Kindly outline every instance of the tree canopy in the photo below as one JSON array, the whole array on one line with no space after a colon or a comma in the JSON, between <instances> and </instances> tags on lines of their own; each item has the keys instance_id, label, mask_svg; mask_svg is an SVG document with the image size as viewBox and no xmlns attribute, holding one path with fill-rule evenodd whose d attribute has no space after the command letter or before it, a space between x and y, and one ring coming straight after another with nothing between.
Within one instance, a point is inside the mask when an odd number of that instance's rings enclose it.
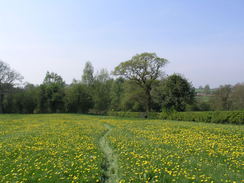
<instances>
[{"instance_id":1,"label":"tree canopy","mask_svg":"<svg viewBox=\"0 0 244 183\"><path fill-rule=\"evenodd\" d=\"M89 62L86 62L84 69L83 68L82 82L87 85L91 85L93 83L94 79L94 69L91 63L92 62L87 61Z\"/></svg>"},{"instance_id":2,"label":"tree canopy","mask_svg":"<svg viewBox=\"0 0 244 183\"><path fill-rule=\"evenodd\" d=\"M62 78L62 77L55 73L51 72L47 72L45 78L43 82L40 86L39 95L39 102L38 100L39 106L39 112L53 112L51 113L59 112L63 112L64 110L64 98L65 94L64 91L65 83Z\"/></svg>"},{"instance_id":3,"label":"tree canopy","mask_svg":"<svg viewBox=\"0 0 244 183\"><path fill-rule=\"evenodd\" d=\"M169 110L184 111L185 109L187 104L192 104L194 100L195 91L192 85L184 78L180 75L178 74L174 74L170 76L163 82L162 95L163 93L163 108L167 109L165 110Z\"/></svg>"},{"instance_id":4,"label":"tree canopy","mask_svg":"<svg viewBox=\"0 0 244 183\"><path fill-rule=\"evenodd\" d=\"M66 84L60 74L52 72L47 72L43 81L40 85L35 85L28 83L23 84L21 75L4 62L0 61L0 113L62 113L60 112L79 113L105 114L110 111L124 111L141 112L148 117L148 111L161 112L162 110L191 111L228 110L244 110L244 83L239 83L234 86L230 85L225 85L218 88L212 88L208 85L195 90L190 82L180 74L175 74L168 76L164 75L164 67L168 62L166 59L158 57L155 53L142 53L134 56L129 60L121 63L115 68L112 75L105 69L100 69L100 71L95 71L91 62L86 62L81 76L77 81L75 78L71 84Z\"/></svg>"},{"instance_id":5,"label":"tree canopy","mask_svg":"<svg viewBox=\"0 0 244 183\"><path fill-rule=\"evenodd\" d=\"M21 82L23 78L20 74L9 67L5 62L1 61L0 62L0 113L4 112L3 111L2 108L3 98L6 92L7 94L11 88L16 84L19 82Z\"/></svg>"},{"instance_id":6,"label":"tree canopy","mask_svg":"<svg viewBox=\"0 0 244 183\"><path fill-rule=\"evenodd\" d=\"M114 71L114 74L125 78L133 81L144 90L146 97L146 102L145 104L146 108L146 112L149 112L151 109L151 105L152 101L151 96L152 85L155 80L161 77L163 73L162 69L168 61L166 59L158 57L155 53L141 53L143 54L138 54L132 57L130 60L123 62L116 67Z\"/></svg>"}]
</instances>

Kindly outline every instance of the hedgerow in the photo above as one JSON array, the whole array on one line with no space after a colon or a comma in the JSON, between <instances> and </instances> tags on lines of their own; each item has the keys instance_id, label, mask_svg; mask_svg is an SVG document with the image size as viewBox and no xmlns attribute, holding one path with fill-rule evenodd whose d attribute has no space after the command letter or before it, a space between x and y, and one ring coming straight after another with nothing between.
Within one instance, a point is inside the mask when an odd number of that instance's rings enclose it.
<instances>
[{"instance_id":1,"label":"hedgerow","mask_svg":"<svg viewBox=\"0 0 244 183\"><path fill-rule=\"evenodd\" d=\"M151 119L161 119L168 120L187 121L199 122L216 123L221 123L240 124L244 124L244 111L211 111L209 112L160 112L162 113L151 112L147 117ZM123 117L127 117L142 118L146 116L145 113L139 112L108 112L108 115L113 116Z\"/></svg>"}]
</instances>

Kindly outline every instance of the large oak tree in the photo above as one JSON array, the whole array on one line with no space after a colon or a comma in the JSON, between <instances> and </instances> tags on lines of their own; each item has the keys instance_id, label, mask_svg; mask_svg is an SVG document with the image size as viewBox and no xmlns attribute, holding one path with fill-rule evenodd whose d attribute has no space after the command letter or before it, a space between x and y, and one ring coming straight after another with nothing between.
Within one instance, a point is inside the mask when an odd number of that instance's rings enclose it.
<instances>
[{"instance_id":1,"label":"large oak tree","mask_svg":"<svg viewBox=\"0 0 244 183\"><path fill-rule=\"evenodd\" d=\"M129 60L121 63L115 68L114 73L115 75L119 75L125 78L130 80L135 81L135 83L143 89L145 96L145 100L146 112L148 113L151 109L152 102L152 98L151 93L153 84L163 73L162 69L168 61L166 59L158 57L155 53L149 53L145 52L147 53L138 54L134 56Z\"/></svg>"}]
</instances>

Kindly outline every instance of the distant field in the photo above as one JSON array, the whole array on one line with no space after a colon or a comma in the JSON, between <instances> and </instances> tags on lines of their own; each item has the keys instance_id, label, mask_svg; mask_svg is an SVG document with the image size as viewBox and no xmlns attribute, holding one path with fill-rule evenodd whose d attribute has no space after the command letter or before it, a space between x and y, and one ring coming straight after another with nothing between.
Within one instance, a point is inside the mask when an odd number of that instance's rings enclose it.
<instances>
[{"instance_id":1,"label":"distant field","mask_svg":"<svg viewBox=\"0 0 244 183\"><path fill-rule=\"evenodd\" d=\"M88 182L92 183L97 182L118 182L122 183L133 182L225 182L242 182L244 178L243 164L244 160L244 126L236 125L227 125L200 123L164 121L160 120L128 119L109 117L92 116L69 114L51 114L47 115L0 115L0 182Z\"/></svg>"}]
</instances>

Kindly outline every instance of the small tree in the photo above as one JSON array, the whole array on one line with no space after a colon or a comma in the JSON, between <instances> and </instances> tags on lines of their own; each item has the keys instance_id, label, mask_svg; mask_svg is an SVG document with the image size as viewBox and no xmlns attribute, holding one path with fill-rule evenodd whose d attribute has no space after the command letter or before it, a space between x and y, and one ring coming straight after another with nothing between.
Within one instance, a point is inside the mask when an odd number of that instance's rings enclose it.
<instances>
[{"instance_id":1,"label":"small tree","mask_svg":"<svg viewBox=\"0 0 244 183\"><path fill-rule=\"evenodd\" d=\"M166 110L170 110L183 111L185 110L187 104L192 104L194 101L195 91L191 84L184 78L180 75L178 74L174 74L170 76L163 82L163 89L162 87L163 97L163 108L166 108Z\"/></svg>"},{"instance_id":2,"label":"small tree","mask_svg":"<svg viewBox=\"0 0 244 183\"><path fill-rule=\"evenodd\" d=\"M204 93L208 95L209 94L211 93L211 90L209 85L206 85L203 90L204 90Z\"/></svg>"},{"instance_id":3,"label":"small tree","mask_svg":"<svg viewBox=\"0 0 244 183\"><path fill-rule=\"evenodd\" d=\"M55 73L51 73L47 72L45 78L43 82L44 83L40 85L39 98L39 112L50 112L54 113L56 112L60 112L64 111L64 91L65 83L62 78L62 77Z\"/></svg>"},{"instance_id":4,"label":"small tree","mask_svg":"<svg viewBox=\"0 0 244 183\"><path fill-rule=\"evenodd\" d=\"M236 84L233 88L231 94L232 107L232 109L237 110L244 110L244 83L238 83L240 84Z\"/></svg>"},{"instance_id":5,"label":"small tree","mask_svg":"<svg viewBox=\"0 0 244 183\"><path fill-rule=\"evenodd\" d=\"M1 61L0 62L0 113L4 112L3 111L2 107L4 95L9 92L10 89L19 82L21 82L23 78L20 74L10 68L5 62Z\"/></svg>"},{"instance_id":6,"label":"small tree","mask_svg":"<svg viewBox=\"0 0 244 183\"><path fill-rule=\"evenodd\" d=\"M129 80L127 80L124 84L123 90L124 88L124 90L121 101L121 109L124 111L132 111L136 112L141 111L145 111L146 109L145 102L146 104L146 98L144 90L139 86L136 83L135 85L135 81Z\"/></svg>"},{"instance_id":7,"label":"small tree","mask_svg":"<svg viewBox=\"0 0 244 183\"><path fill-rule=\"evenodd\" d=\"M214 109L217 110L230 110L232 106L231 96L232 90L232 86L230 85L226 85L222 86L222 84L216 91L215 89L214 96L212 98L211 102L213 106Z\"/></svg>"},{"instance_id":8,"label":"small tree","mask_svg":"<svg viewBox=\"0 0 244 183\"><path fill-rule=\"evenodd\" d=\"M120 111L122 110L121 106L122 98L124 91L124 84L125 82L123 78L117 78L117 79L113 81L111 88L111 110L114 111Z\"/></svg>"},{"instance_id":9,"label":"small tree","mask_svg":"<svg viewBox=\"0 0 244 183\"><path fill-rule=\"evenodd\" d=\"M93 81L94 83L94 78L93 73L94 75L94 69L91 63L91 62L87 61L89 62L86 62L84 70L83 68L82 83L83 83L89 86L92 85Z\"/></svg>"},{"instance_id":10,"label":"small tree","mask_svg":"<svg viewBox=\"0 0 244 183\"><path fill-rule=\"evenodd\" d=\"M111 102L111 92L112 80L107 70L105 69L101 69L99 73L94 77L94 82L92 88L92 95L94 103L94 108L95 112L102 113L107 112L105 111L109 110Z\"/></svg>"},{"instance_id":11,"label":"small tree","mask_svg":"<svg viewBox=\"0 0 244 183\"><path fill-rule=\"evenodd\" d=\"M155 53L143 53L141 54L137 54L137 55L133 57L128 61L123 62L115 68L114 73L115 75L119 75L127 79L134 81L138 86L142 88L145 94L146 98L145 107L146 105L146 111L147 113L151 110L152 100L151 92L153 84L160 76L162 76L162 69L168 61L166 59L158 57Z\"/></svg>"},{"instance_id":12,"label":"small tree","mask_svg":"<svg viewBox=\"0 0 244 183\"><path fill-rule=\"evenodd\" d=\"M93 104L92 97L87 86L81 83L72 83L66 90L65 102L66 110L67 112L84 113L86 113L92 108Z\"/></svg>"}]
</instances>

